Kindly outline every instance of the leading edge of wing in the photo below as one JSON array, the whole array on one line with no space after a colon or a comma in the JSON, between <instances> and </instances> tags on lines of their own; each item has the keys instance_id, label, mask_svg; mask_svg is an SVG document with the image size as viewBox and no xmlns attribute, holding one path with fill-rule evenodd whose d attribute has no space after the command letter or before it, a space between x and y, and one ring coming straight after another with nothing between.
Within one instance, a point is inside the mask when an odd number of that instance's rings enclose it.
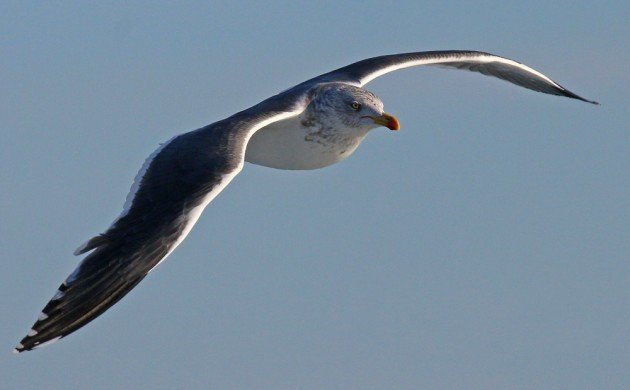
<instances>
[{"instance_id":1,"label":"leading edge of wing","mask_svg":"<svg viewBox=\"0 0 630 390\"><path fill-rule=\"evenodd\" d=\"M345 82L359 86L363 86L374 79L387 73L409 67L425 65L467 70L498 78L534 91L576 99L593 104L600 104L584 98L568 90L541 73L519 62L485 52L465 50L448 50L446 51L433 51L417 52L387 55L365 59L332 71L310 80L308 82Z\"/></svg>"},{"instance_id":2,"label":"leading edge of wing","mask_svg":"<svg viewBox=\"0 0 630 390\"><path fill-rule=\"evenodd\" d=\"M299 114L304 108L295 99L288 97L284 100L271 99L222 121L176 137L160 147L159 152L153 154L132 187L131 203L107 231L77 251L91 251L61 285L53 297L44 308L29 332L13 350L17 353L47 345L77 330L92 321L125 296L154 268L170 255L189 233L204 209L229 183L242 169L244 162L244 149L249 138L257 130L271 123ZM283 107L293 110L282 111Z\"/></svg>"}]
</instances>

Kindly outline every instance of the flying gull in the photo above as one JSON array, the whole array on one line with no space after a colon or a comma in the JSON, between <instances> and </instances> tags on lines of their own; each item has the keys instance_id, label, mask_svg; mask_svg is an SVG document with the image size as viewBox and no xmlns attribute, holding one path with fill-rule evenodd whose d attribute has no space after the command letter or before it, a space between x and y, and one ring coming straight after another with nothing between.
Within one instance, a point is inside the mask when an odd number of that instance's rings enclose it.
<instances>
[{"instance_id":1,"label":"flying gull","mask_svg":"<svg viewBox=\"0 0 630 390\"><path fill-rule=\"evenodd\" d=\"M568 97L595 104L571 92L536 70L515 61L487 53L475 51L427 51L383 56L366 59L310 79L229 117L206 126L174 137L162 145L148 157L136 177L121 214L104 233L90 239L75 251L75 255L89 253L65 280L45 307L28 333L14 349L17 353L43 346L70 334L93 320L121 299L184 240L206 207L242 169L245 161L273 168L295 170L317 169L339 162L352 154L370 130L382 126L396 131L400 127L397 118L383 111L383 104L377 96L362 87L370 81L389 72L413 66L428 65L467 70L498 78L528 89L548 94Z\"/></svg>"}]
</instances>

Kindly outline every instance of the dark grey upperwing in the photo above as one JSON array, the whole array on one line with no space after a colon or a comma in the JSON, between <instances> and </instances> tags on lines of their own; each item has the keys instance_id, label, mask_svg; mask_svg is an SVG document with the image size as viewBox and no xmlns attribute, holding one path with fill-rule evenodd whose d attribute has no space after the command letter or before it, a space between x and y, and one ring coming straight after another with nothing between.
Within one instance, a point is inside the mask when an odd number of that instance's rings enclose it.
<instances>
[{"instance_id":1,"label":"dark grey upperwing","mask_svg":"<svg viewBox=\"0 0 630 390\"><path fill-rule=\"evenodd\" d=\"M254 132L270 123L299 114L302 108L299 94L285 92L224 120L176 137L164 145L148 159L139 175L139 185L134 185L131 204L106 232L92 239L77 250L76 255L93 250L61 285L53 298L44 308L31 330L14 350L20 352L42 346L69 334L90 322L122 298L132 289L185 238L204 208L229 182L242 168L246 143Z\"/></svg>"},{"instance_id":2,"label":"dark grey upperwing","mask_svg":"<svg viewBox=\"0 0 630 390\"><path fill-rule=\"evenodd\" d=\"M548 94L563 96L580 100L594 104L599 103L582 98L568 90L536 70L515 61L484 52L472 51L450 50L452 51L432 51L387 55L366 59L349 65L319 76L304 83L331 82L344 82L362 86L375 78L392 71L409 67L424 65L437 66L467 70L499 78L525 88Z\"/></svg>"}]
</instances>

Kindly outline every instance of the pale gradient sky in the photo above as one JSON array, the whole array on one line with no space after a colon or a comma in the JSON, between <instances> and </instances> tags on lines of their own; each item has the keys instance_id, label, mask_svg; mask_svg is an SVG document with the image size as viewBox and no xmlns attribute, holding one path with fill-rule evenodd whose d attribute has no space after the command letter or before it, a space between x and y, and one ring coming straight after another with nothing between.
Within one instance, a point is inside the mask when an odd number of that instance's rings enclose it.
<instances>
[{"instance_id":1,"label":"pale gradient sky","mask_svg":"<svg viewBox=\"0 0 630 390\"><path fill-rule=\"evenodd\" d=\"M170 2L1 2L0 7L0 313L0 387L26 389L56 388L379 389L630 389L630 229L629 12L628 2L476 2L412 1L243 3ZM384 76L367 85L401 121L401 133L375 130L349 160L326 169L306 172L279 171L247 164L244 170L207 209L186 241L127 297L89 325L49 347L15 356L11 352L63 279L80 261L71 252L89 237L104 230L119 213L132 181L147 155L170 136L214 122L308 78L370 56L431 49L474 49L492 52L530 65L578 94L602 102L601 106L540 94L468 72L415 68Z\"/></svg>"}]
</instances>

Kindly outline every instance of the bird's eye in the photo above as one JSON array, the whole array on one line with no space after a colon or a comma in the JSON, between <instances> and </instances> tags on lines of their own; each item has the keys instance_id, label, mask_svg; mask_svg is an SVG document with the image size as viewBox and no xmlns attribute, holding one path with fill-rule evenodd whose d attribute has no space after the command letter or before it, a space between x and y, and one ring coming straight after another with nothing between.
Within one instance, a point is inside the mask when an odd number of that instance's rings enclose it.
<instances>
[{"instance_id":1,"label":"bird's eye","mask_svg":"<svg viewBox=\"0 0 630 390\"><path fill-rule=\"evenodd\" d=\"M355 110L357 110L357 111L361 109L361 104L359 102L355 101L351 103L351 107Z\"/></svg>"}]
</instances>

